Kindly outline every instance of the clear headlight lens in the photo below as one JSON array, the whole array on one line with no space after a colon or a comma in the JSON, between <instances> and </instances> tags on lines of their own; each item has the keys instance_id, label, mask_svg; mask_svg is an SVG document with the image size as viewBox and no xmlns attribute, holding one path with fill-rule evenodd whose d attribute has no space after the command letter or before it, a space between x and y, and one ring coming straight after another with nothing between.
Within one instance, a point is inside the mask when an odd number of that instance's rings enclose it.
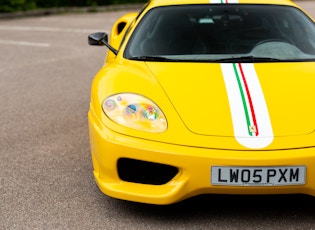
<instances>
[{"instance_id":1,"label":"clear headlight lens","mask_svg":"<svg viewBox=\"0 0 315 230\"><path fill-rule=\"evenodd\" d=\"M124 126L138 130L157 133L166 131L167 127L167 122L165 117L163 113L155 103L148 99L140 95L127 93L124 93L111 96L104 100L102 106L103 110L108 117L119 124Z\"/></svg>"}]
</instances>

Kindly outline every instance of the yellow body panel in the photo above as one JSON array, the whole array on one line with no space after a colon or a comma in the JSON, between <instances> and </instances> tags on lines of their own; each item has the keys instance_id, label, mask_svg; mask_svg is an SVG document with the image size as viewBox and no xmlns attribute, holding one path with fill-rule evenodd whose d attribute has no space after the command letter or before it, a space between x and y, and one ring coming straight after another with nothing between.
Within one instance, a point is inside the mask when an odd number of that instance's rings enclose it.
<instances>
[{"instance_id":1,"label":"yellow body panel","mask_svg":"<svg viewBox=\"0 0 315 230\"><path fill-rule=\"evenodd\" d=\"M109 54L103 67L94 78L91 91L91 101L88 117L91 149L95 179L101 191L110 196L121 199L154 204L170 204L200 194L284 194L301 193L315 196L315 106L311 103L315 98L315 62L261 63L253 64L268 108L273 134L273 138L270 144L258 149L249 148L239 143L234 135L232 116L222 70L220 63L189 63L147 62L127 60L122 55L127 42L122 42L124 37L128 40L138 22L133 22L137 14L128 14L117 21L112 30L111 45L119 51L117 56ZM119 93L136 93L152 100L166 116L168 127L164 133L151 133L125 127L108 118L103 111L101 105L105 99ZM255 167L271 167L304 166L306 170L305 185L275 186L223 186L211 184L211 170L212 166ZM168 165L178 168L178 173L167 183L160 185L154 185L128 182L121 179L117 170L118 161L123 158ZM144 12L153 7L174 4L186 4L209 3L209 1L177 0L156 0L151 2ZM288 0L240 0L239 3L278 4L295 6L293 2ZM117 30L122 22L126 25L121 31ZM124 35L129 28L129 34Z\"/></svg>"},{"instance_id":2,"label":"yellow body panel","mask_svg":"<svg viewBox=\"0 0 315 230\"><path fill-rule=\"evenodd\" d=\"M207 119L213 126L213 130L222 130L227 133L226 137L196 134L189 130L158 84L166 85L161 78L159 83L149 72L144 71L147 67L142 63L133 62L129 63L126 72L122 71L125 65L124 61L119 66L107 67L106 70L101 70L93 85L92 94L93 101L89 114L90 137L95 179L100 188L105 194L122 199L148 203L165 204L176 202L194 195L207 193L242 194L269 194L302 193L315 195L315 156L314 151L315 135L313 129L314 108L305 101L299 101L297 95L315 98L312 88L315 83L315 79L311 77L314 70L314 63L275 64L275 68L269 70L262 64L257 64L257 70L268 77L261 79L271 116L271 121L278 120L273 123L275 135L279 134L267 149L274 149L273 151L255 150L247 149L239 144L232 135L231 121L229 110L213 116L218 120ZM169 122L169 127L166 133L159 134L145 133L120 126L108 119L101 110L99 100L117 92L135 92L148 96L163 108ZM305 165L307 169L307 183L303 186L261 187L238 187L214 186L210 184L210 166L294 166L296 165ZM177 176L165 185L146 185L127 182L120 180L116 170L117 161L121 158L129 158L175 166L180 170ZM295 83L292 68L305 73L305 84ZM208 94L203 97L216 97L215 106L227 104L227 99L223 94L221 100L210 92L203 90ZM177 82L168 81L169 87L176 85L176 88L186 88L191 82ZM212 68L213 76L220 75L219 64L215 64ZM301 127L305 127L300 131L300 135L282 135L284 130L290 134ZM204 70L200 65L195 72L195 76L203 76ZM309 113L303 114L306 119L294 120L294 116L300 116L306 109ZM199 105L206 114L211 112L212 107L201 107L204 102ZM270 88L263 86L270 82L270 78L274 78L274 87ZM204 119L198 120L197 126L208 126ZM205 87L214 81L210 76L208 81L203 78ZM165 86L166 91L174 93L186 93L179 90L171 90ZM174 68L174 74L178 74L179 69L185 73L185 67L181 68ZM284 104L287 97L292 98L291 102L292 106ZM112 86L106 93L102 90L108 83ZM111 71L116 72L118 68L122 74L112 75ZM287 114L280 113L286 108L290 108ZM185 102L196 106L196 102ZM150 63L151 67L159 63ZM127 72L130 78L125 78ZM296 90L290 91L290 86ZM135 79L139 84L134 84ZM103 78L103 74L109 77ZM175 96L179 98L184 95ZM110 77L115 75L115 79Z\"/></svg>"},{"instance_id":3,"label":"yellow body panel","mask_svg":"<svg viewBox=\"0 0 315 230\"><path fill-rule=\"evenodd\" d=\"M91 141L91 145L95 179L100 189L107 195L121 199L140 202L158 204L167 204L174 203L192 196L209 193L216 194L288 194L301 193L315 196L315 161L314 148L271 151L242 151L223 150L175 145L135 138L117 133L96 125L100 122L95 120L95 116L91 110L89 116L89 122ZM301 186L257 187L238 187L214 186L210 184L210 172L211 166L294 166L296 165L302 165L307 167L306 185ZM122 157L136 159L151 162L162 163L178 167L180 171L171 181L163 185L149 185L125 182L120 179L116 171L117 163L118 159Z\"/></svg>"},{"instance_id":4,"label":"yellow body panel","mask_svg":"<svg viewBox=\"0 0 315 230\"><path fill-rule=\"evenodd\" d=\"M132 136L168 143L191 146L226 149L249 150L237 143L233 135L232 121L222 75L219 64L194 63L190 64L184 63L150 63L146 64L141 62L123 60L119 63L112 63L100 71L94 80L92 91L92 104L97 115L107 127L121 133L127 133ZM313 118L315 114L315 108L302 98L315 98L315 91L311 89L315 83L315 79L312 77L314 70L314 62L290 63L255 64L258 75L263 76L260 80L264 93L274 131L275 139L272 144L264 149L276 149L310 147L315 146L315 122ZM118 92L136 92L149 98L159 105L167 116L169 126L167 132L162 134L146 133L121 126L108 119L99 106L105 98ZM195 69L193 77L188 69ZM271 64L274 68L265 68ZM295 81L299 72L299 81ZM168 75L162 74L167 71ZM272 82L273 87L269 86Z\"/></svg>"}]
</instances>

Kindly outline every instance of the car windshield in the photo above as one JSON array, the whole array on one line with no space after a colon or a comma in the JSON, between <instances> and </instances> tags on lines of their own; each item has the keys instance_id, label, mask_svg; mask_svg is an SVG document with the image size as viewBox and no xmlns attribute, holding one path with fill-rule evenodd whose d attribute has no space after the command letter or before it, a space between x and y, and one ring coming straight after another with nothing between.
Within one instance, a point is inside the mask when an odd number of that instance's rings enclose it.
<instances>
[{"instance_id":1,"label":"car windshield","mask_svg":"<svg viewBox=\"0 0 315 230\"><path fill-rule=\"evenodd\" d=\"M139 24L128 43L124 54L125 58L135 60L158 61L195 61L218 62L254 62L315 61L315 23L296 7L263 4L259 5L238 4L212 5L179 5L153 8L147 13Z\"/></svg>"}]
</instances>

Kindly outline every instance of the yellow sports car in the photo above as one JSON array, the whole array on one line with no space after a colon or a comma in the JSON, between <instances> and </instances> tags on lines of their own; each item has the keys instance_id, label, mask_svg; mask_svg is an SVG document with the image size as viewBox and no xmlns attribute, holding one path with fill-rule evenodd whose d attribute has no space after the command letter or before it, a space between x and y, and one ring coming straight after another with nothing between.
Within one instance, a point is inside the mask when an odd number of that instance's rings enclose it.
<instances>
[{"instance_id":1,"label":"yellow sports car","mask_svg":"<svg viewBox=\"0 0 315 230\"><path fill-rule=\"evenodd\" d=\"M139 13L131 13L121 17L114 25L110 35L100 32L89 35L89 45L106 45L109 49L104 65L95 77L92 84L90 109L88 114L91 150L95 180L101 191L109 196L120 199L153 204L169 204L200 194L286 194L299 193L315 196L315 21L290 0L150 0Z\"/></svg>"}]
</instances>

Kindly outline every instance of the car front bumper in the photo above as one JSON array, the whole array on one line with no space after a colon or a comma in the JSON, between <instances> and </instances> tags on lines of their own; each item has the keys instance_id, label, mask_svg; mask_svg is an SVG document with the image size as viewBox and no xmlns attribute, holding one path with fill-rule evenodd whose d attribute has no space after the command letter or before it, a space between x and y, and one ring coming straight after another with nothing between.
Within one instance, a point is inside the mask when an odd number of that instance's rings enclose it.
<instances>
[{"instance_id":1,"label":"car front bumper","mask_svg":"<svg viewBox=\"0 0 315 230\"><path fill-rule=\"evenodd\" d=\"M97 120L92 112L89 112L89 127L92 159L93 163L95 180L101 191L109 196L121 199L144 203L159 204L171 204L196 195L203 194L306 194L315 196L315 148L269 151L235 151L193 147L176 145L136 138L120 134L106 128ZM276 167L299 166L305 167L305 185L270 186L231 186L213 185L211 182L211 166L256 167ZM147 165L147 167L142 168L140 173L145 175L147 169L150 174L154 173L159 178L159 165L166 166L166 170L175 168L174 175L170 179L164 183L143 183L122 178L119 167L128 167L128 163L132 164L135 162L141 163L130 167L128 172L124 172L123 174L128 176L137 165L140 167ZM119 165L121 160L126 161L120 166ZM157 165L158 167L152 168L151 166Z\"/></svg>"}]
</instances>

